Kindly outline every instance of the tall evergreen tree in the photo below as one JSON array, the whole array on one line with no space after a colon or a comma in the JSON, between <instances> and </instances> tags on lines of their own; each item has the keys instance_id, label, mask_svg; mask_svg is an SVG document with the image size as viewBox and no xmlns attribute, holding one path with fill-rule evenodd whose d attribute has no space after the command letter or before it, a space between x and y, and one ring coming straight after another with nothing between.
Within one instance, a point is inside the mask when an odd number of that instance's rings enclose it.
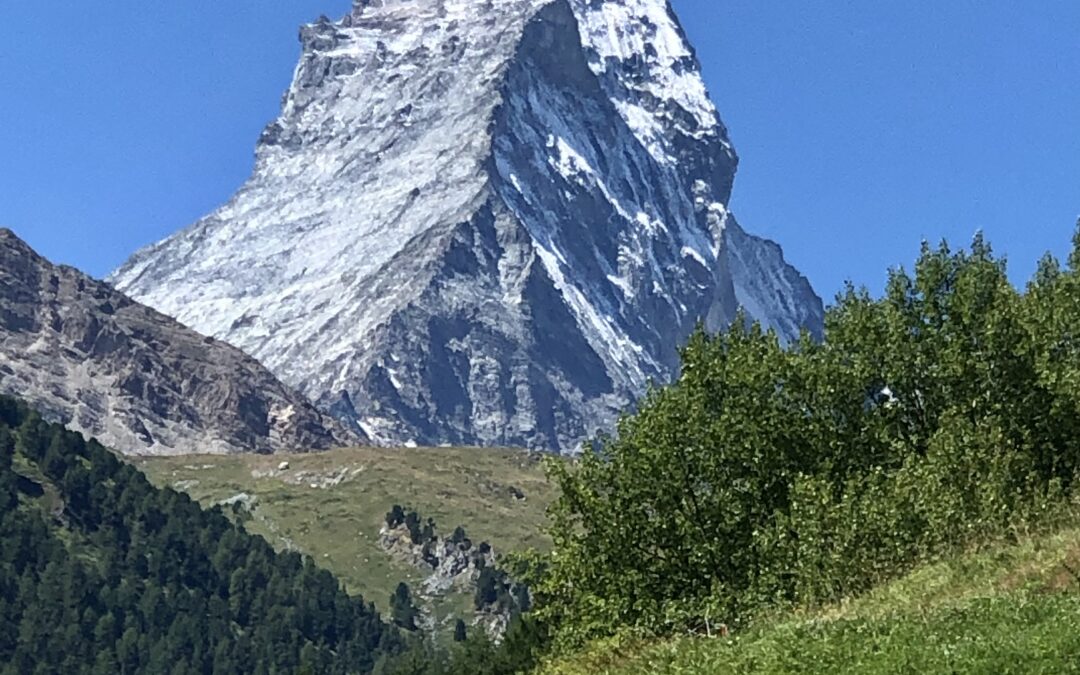
<instances>
[{"instance_id":1,"label":"tall evergreen tree","mask_svg":"<svg viewBox=\"0 0 1080 675\"><path fill-rule=\"evenodd\" d=\"M409 587L405 582L399 583L390 599L390 609L393 622L400 627L413 632L418 629L417 620L420 611L414 605Z\"/></svg>"}]
</instances>

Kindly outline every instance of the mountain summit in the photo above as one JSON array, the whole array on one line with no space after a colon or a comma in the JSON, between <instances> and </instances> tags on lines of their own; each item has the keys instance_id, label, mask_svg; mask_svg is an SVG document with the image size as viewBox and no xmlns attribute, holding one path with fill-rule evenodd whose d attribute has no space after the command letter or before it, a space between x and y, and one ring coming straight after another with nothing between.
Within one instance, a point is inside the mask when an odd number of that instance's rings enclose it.
<instances>
[{"instance_id":1,"label":"mountain summit","mask_svg":"<svg viewBox=\"0 0 1080 675\"><path fill-rule=\"evenodd\" d=\"M611 428L618 413L645 391L650 380L667 382L678 370L678 349L699 320L714 330L728 325L740 307L790 341L803 328L820 331L823 306L805 278L786 263L778 245L746 234L727 209L738 159L703 83L698 62L666 0L360 0L342 21L320 20L301 29L302 57L279 118L261 134L252 176L231 201L201 221L132 257L110 280L127 294L258 358L284 380L379 441L390 443L509 445L567 452L593 432Z\"/></svg>"}]
</instances>

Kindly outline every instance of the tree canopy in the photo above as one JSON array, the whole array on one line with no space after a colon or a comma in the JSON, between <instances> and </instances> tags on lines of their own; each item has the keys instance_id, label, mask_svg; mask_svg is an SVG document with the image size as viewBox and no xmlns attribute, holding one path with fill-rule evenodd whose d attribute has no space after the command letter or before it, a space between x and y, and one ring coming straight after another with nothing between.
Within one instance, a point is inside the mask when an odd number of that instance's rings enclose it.
<instances>
[{"instance_id":1,"label":"tree canopy","mask_svg":"<svg viewBox=\"0 0 1080 675\"><path fill-rule=\"evenodd\" d=\"M46 421L15 399L0 398L0 673L223 673L363 673L404 647L402 639L362 598L348 596L332 575L297 553L277 553L263 538L251 535L216 508L206 511L184 494L153 487L139 471L98 444Z\"/></svg>"},{"instance_id":2,"label":"tree canopy","mask_svg":"<svg viewBox=\"0 0 1080 675\"><path fill-rule=\"evenodd\" d=\"M925 245L913 271L893 270L883 298L849 285L828 312L824 339L783 346L777 336L741 319L719 336L697 331L683 352L682 375L673 386L652 390L636 414L623 419L615 436L598 439L574 466L553 462L550 469L562 493L551 514L555 546L532 579L539 617L571 645L628 626L651 632L743 625L773 607L828 602L859 591L963 544L1007 533L1015 522L1034 523L1063 507L1074 490L1080 456L1080 228L1075 249L1065 267L1048 257L1023 293L1010 284L1004 264L979 235L967 251Z\"/></svg>"}]
</instances>

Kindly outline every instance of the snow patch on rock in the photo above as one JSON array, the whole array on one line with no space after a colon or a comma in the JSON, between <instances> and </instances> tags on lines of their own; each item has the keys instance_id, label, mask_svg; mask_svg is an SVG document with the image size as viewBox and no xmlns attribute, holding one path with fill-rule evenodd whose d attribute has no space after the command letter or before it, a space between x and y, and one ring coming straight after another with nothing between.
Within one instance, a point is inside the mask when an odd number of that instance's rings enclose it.
<instances>
[{"instance_id":1,"label":"snow patch on rock","mask_svg":"<svg viewBox=\"0 0 1080 675\"><path fill-rule=\"evenodd\" d=\"M617 414L643 393L650 380L668 381L678 372L677 350L699 320L714 330L728 325L740 306L791 341L803 327L819 331L822 303L774 244L745 234L727 209L738 160L703 83L698 62L666 0L364 0L340 21L321 20L301 28L303 52L280 116L260 137L253 176L227 204L189 228L138 253L111 277L120 289L198 329L240 347L363 434L381 443L508 445L571 452L591 433L611 429Z\"/></svg>"}]
</instances>

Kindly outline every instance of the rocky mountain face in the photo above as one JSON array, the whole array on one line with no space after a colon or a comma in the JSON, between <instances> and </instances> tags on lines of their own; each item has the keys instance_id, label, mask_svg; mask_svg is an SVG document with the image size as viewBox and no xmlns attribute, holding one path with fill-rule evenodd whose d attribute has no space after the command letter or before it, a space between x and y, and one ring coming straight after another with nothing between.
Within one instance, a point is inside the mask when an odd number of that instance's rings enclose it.
<instances>
[{"instance_id":1,"label":"rocky mountain face","mask_svg":"<svg viewBox=\"0 0 1080 675\"><path fill-rule=\"evenodd\" d=\"M775 244L745 233L727 208L738 160L700 76L699 64L666 0L359 0L341 21L322 20L301 29L302 56L281 113L260 138L253 175L229 203L192 226L136 254L110 278L121 290L209 335L237 345L316 402L382 443L501 445L568 452L597 430L611 429L617 414L643 393L650 380L668 382L678 370L677 350L700 319L712 330L727 326L740 307L787 339L822 328L822 302Z\"/></svg>"},{"instance_id":2,"label":"rocky mountain face","mask_svg":"<svg viewBox=\"0 0 1080 675\"><path fill-rule=\"evenodd\" d=\"M0 230L0 393L21 397L39 409L51 421L58 421L115 449L132 454L267 452L325 448L358 440L255 361L232 346L201 335L72 268L51 265L8 230Z\"/></svg>"}]
</instances>

